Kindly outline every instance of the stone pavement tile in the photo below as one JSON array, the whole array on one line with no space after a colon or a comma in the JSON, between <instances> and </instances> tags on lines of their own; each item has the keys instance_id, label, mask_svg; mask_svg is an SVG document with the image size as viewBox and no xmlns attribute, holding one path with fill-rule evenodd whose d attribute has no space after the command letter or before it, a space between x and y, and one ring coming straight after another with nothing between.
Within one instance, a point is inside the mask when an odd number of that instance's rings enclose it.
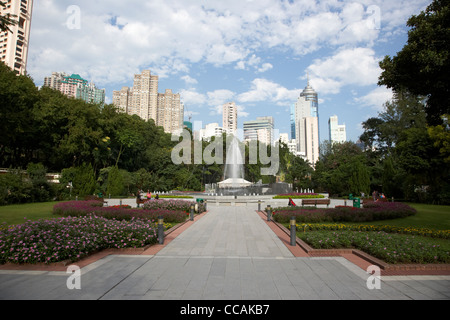
<instances>
[{"instance_id":1,"label":"stone pavement tile","mask_svg":"<svg viewBox=\"0 0 450 320\"><path fill-rule=\"evenodd\" d=\"M449 297L426 286L421 282L411 280L407 281L391 281L387 284L392 287L401 292L409 298L415 300L424 300L445 299L449 299Z\"/></svg>"},{"instance_id":2,"label":"stone pavement tile","mask_svg":"<svg viewBox=\"0 0 450 320\"><path fill-rule=\"evenodd\" d=\"M368 274L343 257L325 257L319 258L295 257L284 242L280 240L271 227L254 210L243 207L214 207L211 211L186 229L153 255L147 255L150 251L138 256L123 255L119 256L113 255L105 257L83 268L81 282L82 290L68 290L66 284L68 276L65 272L18 273L0 271L0 299L75 299L164 300L210 300L225 299L236 300L345 299L349 300L366 299L449 299L450 279L439 277L382 277L381 288L377 290L368 290L367 285Z\"/></svg>"}]
</instances>

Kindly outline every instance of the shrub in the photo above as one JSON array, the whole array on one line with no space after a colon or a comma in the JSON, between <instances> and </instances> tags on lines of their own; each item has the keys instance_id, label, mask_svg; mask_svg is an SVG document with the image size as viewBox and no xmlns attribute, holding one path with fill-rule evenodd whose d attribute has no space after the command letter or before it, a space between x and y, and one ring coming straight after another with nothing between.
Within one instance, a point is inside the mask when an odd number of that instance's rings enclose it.
<instances>
[{"instance_id":1,"label":"shrub","mask_svg":"<svg viewBox=\"0 0 450 320\"><path fill-rule=\"evenodd\" d=\"M450 263L450 255L448 249L442 247L434 243L432 239L428 239L415 236L396 234L391 234L381 231L375 232L371 231L367 232L355 231L342 230L333 232L321 231L307 232L298 234L302 239L313 247L317 249L346 248L356 248L361 250L388 263Z\"/></svg>"},{"instance_id":2,"label":"shrub","mask_svg":"<svg viewBox=\"0 0 450 320\"><path fill-rule=\"evenodd\" d=\"M78 217L87 215L93 213L99 216L109 219L123 220L144 219L151 219L156 220L159 216L163 216L165 222L172 223L178 223L186 220L186 212L179 210L157 209L144 209L130 208L122 206L112 207L104 207L102 202L90 200L91 201L69 201L56 204L53 209L53 214L65 217Z\"/></svg>"},{"instance_id":3,"label":"shrub","mask_svg":"<svg viewBox=\"0 0 450 320\"><path fill-rule=\"evenodd\" d=\"M302 208L296 207L278 208L274 210L274 220L281 223L287 223L293 215L295 216L298 223L319 222L366 222L407 217L416 213L416 210L405 204L401 203L379 202L381 203L376 203L364 205L364 208L344 207L344 206L327 209L323 208Z\"/></svg>"},{"instance_id":4,"label":"shrub","mask_svg":"<svg viewBox=\"0 0 450 320\"><path fill-rule=\"evenodd\" d=\"M290 199L288 198L297 199L307 199L311 198L313 199L324 198L324 195L322 195L315 193L291 193L287 194L281 194L273 197L273 199Z\"/></svg>"},{"instance_id":5,"label":"shrub","mask_svg":"<svg viewBox=\"0 0 450 320\"><path fill-rule=\"evenodd\" d=\"M319 224L297 224L298 231L340 231L344 230L353 231L382 231L388 233L395 233L411 235L416 235L429 237L434 238L450 239L450 230L434 230L425 228L403 227L394 226L388 225L365 225L343 224L339 223Z\"/></svg>"},{"instance_id":6,"label":"shrub","mask_svg":"<svg viewBox=\"0 0 450 320\"><path fill-rule=\"evenodd\" d=\"M144 203L143 208L146 210L164 209L171 210L180 210L189 213L191 204L196 204L196 202L190 201L173 199L169 200L156 199L154 200L150 200ZM198 210L200 213L205 211L205 205L202 203L198 203Z\"/></svg>"}]
</instances>

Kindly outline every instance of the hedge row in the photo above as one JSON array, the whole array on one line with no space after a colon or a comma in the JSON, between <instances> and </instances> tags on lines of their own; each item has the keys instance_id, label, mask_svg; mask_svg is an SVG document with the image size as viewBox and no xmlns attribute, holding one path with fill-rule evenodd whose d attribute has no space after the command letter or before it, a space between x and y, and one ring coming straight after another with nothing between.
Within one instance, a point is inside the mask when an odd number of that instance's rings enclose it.
<instances>
[{"instance_id":1,"label":"hedge row","mask_svg":"<svg viewBox=\"0 0 450 320\"><path fill-rule=\"evenodd\" d=\"M365 205L364 208L343 207L327 208L310 208L290 207L278 208L274 209L274 220L281 223L286 223L290 221L291 217L295 216L297 223L309 223L332 222L365 222L401 218L416 214L416 210L404 203L380 202L382 203L373 203L369 205Z\"/></svg>"}]
</instances>

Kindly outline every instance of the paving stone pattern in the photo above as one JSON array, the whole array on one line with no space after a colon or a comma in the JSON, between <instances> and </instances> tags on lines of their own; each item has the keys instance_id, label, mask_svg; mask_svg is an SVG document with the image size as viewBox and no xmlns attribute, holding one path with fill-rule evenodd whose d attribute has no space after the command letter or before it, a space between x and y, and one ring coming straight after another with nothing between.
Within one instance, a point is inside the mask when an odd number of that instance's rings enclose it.
<instances>
[{"instance_id":1,"label":"paving stone pattern","mask_svg":"<svg viewBox=\"0 0 450 320\"><path fill-rule=\"evenodd\" d=\"M252 206L210 206L208 213L194 223L154 255L109 255L81 269L81 289L68 290L67 281L70 275L64 272L6 270L0 271L0 300L98 300L279 300L328 300L332 299L355 300L406 300L450 299L450 276L409 276L381 277L380 289L371 290L367 287L368 273L343 257L295 257L288 248L275 234Z\"/></svg>"}]
</instances>

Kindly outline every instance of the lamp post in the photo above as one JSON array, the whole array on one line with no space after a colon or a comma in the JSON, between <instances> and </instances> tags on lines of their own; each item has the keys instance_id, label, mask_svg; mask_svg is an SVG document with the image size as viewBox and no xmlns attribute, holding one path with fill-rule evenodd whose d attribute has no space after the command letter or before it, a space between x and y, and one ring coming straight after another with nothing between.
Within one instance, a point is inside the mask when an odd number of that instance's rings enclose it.
<instances>
[{"instance_id":1,"label":"lamp post","mask_svg":"<svg viewBox=\"0 0 450 320\"><path fill-rule=\"evenodd\" d=\"M268 205L267 208L267 221L271 221L271 216L272 212L271 205Z\"/></svg>"},{"instance_id":2,"label":"lamp post","mask_svg":"<svg viewBox=\"0 0 450 320\"><path fill-rule=\"evenodd\" d=\"M163 216L159 216L158 219L158 236L159 244L163 244L164 242L164 221Z\"/></svg>"},{"instance_id":3,"label":"lamp post","mask_svg":"<svg viewBox=\"0 0 450 320\"><path fill-rule=\"evenodd\" d=\"M195 208L194 204L191 204L190 209L190 221L193 221L194 219L194 212Z\"/></svg>"},{"instance_id":4,"label":"lamp post","mask_svg":"<svg viewBox=\"0 0 450 320\"><path fill-rule=\"evenodd\" d=\"M296 246L296 220L295 216L292 216L290 222L290 245L292 246Z\"/></svg>"}]
</instances>

